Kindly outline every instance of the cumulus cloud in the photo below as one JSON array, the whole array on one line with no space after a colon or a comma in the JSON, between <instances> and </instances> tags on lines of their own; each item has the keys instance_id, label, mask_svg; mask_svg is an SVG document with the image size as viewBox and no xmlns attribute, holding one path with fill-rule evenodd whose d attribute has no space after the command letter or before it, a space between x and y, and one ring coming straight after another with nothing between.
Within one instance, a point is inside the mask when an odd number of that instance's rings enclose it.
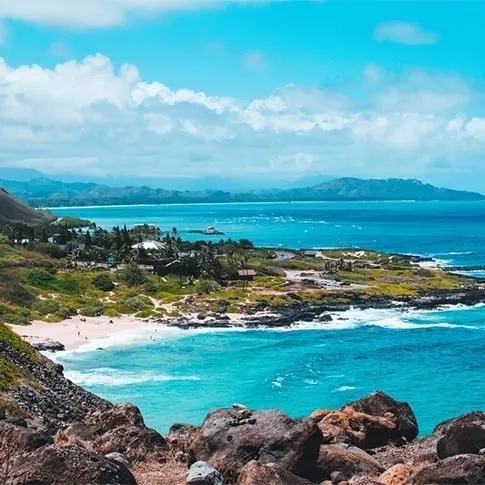
<instances>
[{"instance_id":1,"label":"cumulus cloud","mask_svg":"<svg viewBox=\"0 0 485 485\"><path fill-rule=\"evenodd\" d=\"M417 176L430 170L440 170L459 159L463 170L468 160L475 159L485 148L485 107L483 103L483 91L456 77L413 71L399 76L390 74L375 66L361 75L371 81L368 92L353 99L351 93L291 85L284 86L267 96L247 101L231 97L211 95L188 89L173 90L162 81L148 82L143 80L136 66L126 64L117 70L107 56L95 55L80 61L66 61L50 69L36 65L12 66L0 58L0 165L33 167L50 173L77 172L86 175L188 176L221 175L229 176L260 175L278 178L317 173L381 176Z\"/></svg>"},{"instance_id":2,"label":"cumulus cloud","mask_svg":"<svg viewBox=\"0 0 485 485\"><path fill-rule=\"evenodd\" d=\"M117 26L125 24L130 16L136 15L143 16L156 14L164 12L190 10L215 7L233 4L259 4L282 0L41 0L0 0L0 18L5 18L19 20L46 25L73 28L96 28Z\"/></svg>"},{"instance_id":3,"label":"cumulus cloud","mask_svg":"<svg viewBox=\"0 0 485 485\"><path fill-rule=\"evenodd\" d=\"M417 24L408 22L390 21L378 25L374 31L374 39L378 41L388 41L406 45L433 45L440 41L440 35L431 31L427 31Z\"/></svg>"}]
</instances>

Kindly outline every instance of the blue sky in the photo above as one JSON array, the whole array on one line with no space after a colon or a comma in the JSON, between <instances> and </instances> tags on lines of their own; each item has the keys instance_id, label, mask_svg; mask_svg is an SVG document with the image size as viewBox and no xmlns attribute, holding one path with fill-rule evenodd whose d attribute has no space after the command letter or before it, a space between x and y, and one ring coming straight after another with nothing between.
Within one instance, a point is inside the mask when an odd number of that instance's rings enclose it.
<instances>
[{"instance_id":1,"label":"blue sky","mask_svg":"<svg viewBox=\"0 0 485 485\"><path fill-rule=\"evenodd\" d=\"M0 0L0 151L0 166L32 167L52 174L73 173L96 176L110 175L172 177L228 176L241 178L294 179L312 174L351 175L366 177L415 177L444 185L482 190L485 146L485 31L485 1L357 1L159 0L84 0L80 2L17 0Z\"/></svg>"}]
</instances>

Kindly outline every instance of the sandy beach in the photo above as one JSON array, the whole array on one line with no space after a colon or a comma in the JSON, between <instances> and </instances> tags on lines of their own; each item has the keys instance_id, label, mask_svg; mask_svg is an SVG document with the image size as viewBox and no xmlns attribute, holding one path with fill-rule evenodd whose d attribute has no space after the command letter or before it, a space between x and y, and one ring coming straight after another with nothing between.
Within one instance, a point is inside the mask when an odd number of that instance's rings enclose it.
<instances>
[{"instance_id":1,"label":"sandy beach","mask_svg":"<svg viewBox=\"0 0 485 485\"><path fill-rule=\"evenodd\" d=\"M30 326L22 326L12 325L11 327L15 332L21 336L30 337L38 337L44 339L51 339L61 343L65 346L66 350L71 350L93 341L110 337L117 333L146 327L148 322L129 316L116 318L102 317L77 317L58 323L47 323L40 321L34 321Z\"/></svg>"}]
</instances>

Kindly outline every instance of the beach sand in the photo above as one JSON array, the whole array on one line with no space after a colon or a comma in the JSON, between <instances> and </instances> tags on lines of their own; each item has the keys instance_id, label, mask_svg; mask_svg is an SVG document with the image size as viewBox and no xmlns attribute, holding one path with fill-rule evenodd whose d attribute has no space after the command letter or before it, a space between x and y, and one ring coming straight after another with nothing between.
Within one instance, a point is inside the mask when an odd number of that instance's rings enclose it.
<instances>
[{"instance_id":1,"label":"beach sand","mask_svg":"<svg viewBox=\"0 0 485 485\"><path fill-rule=\"evenodd\" d=\"M9 326L20 336L45 338L54 340L63 344L68 351L79 347L92 341L110 337L119 332L146 328L148 322L128 316L115 318L103 317L77 317L58 323L47 323L39 321L34 321L30 326L21 326L13 325Z\"/></svg>"}]
</instances>

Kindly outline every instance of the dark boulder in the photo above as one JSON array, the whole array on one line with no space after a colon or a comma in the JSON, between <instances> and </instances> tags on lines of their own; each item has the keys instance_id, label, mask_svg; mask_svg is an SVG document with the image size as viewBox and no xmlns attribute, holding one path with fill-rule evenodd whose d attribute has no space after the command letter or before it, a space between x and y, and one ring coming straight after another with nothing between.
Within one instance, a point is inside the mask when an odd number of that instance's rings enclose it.
<instances>
[{"instance_id":1,"label":"dark boulder","mask_svg":"<svg viewBox=\"0 0 485 485\"><path fill-rule=\"evenodd\" d=\"M235 480L246 463L254 459L264 464L276 463L285 469L299 476L307 476L312 472L317 462L321 441L321 434L315 423L311 420L301 421L295 421L280 411L272 410L261 412L252 412L244 409L244 417L239 409L222 409L211 412L207 417L190 446L189 453L189 462L204 461L208 462L222 473L226 477Z\"/></svg>"},{"instance_id":2,"label":"dark boulder","mask_svg":"<svg viewBox=\"0 0 485 485\"><path fill-rule=\"evenodd\" d=\"M313 485L310 481L299 477L284 469L277 465L273 464L264 465L258 462L253 460L246 465L241 472L237 484L240 485Z\"/></svg>"},{"instance_id":3,"label":"dark boulder","mask_svg":"<svg viewBox=\"0 0 485 485\"><path fill-rule=\"evenodd\" d=\"M475 455L458 455L438 462L426 467L416 474L413 485L481 485L485 484L485 456Z\"/></svg>"},{"instance_id":4,"label":"dark boulder","mask_svg":"<svg viewBox=\"0 0 485 485\"><path fill-rule=\"evenodd\" d=\"M344 444L321 445L320 454L317 465L317 473L316 478L320 481L329 479L338 471L344 481L357 474L363 473L377 476L384 471L383 467L371 456L359 448Z\"/></svg>"},{"instance_id":5,"label":"dark boulder","mask_svg":"<svg viewBox=\"0 0 485 485\"><path fill-rule=\"evenodd\" d=\"M458 422L448 428L443 437L437 442L437 450L439 458L442 459L457 455L470 454L479 454L481 450L485 448L485 424L474 423L462 424Z\"/></svg>"},{"instance_id":6,"label":"dark boulder","mask_svg":"<svg viewBox=\"0 0 485 485\"><path fill-rule=\"evenodd\" d=\"M376 430L368 434L365 445L366 449L383 445L390 441L399 444L412 441L418 436L418 426L416 417L408 403L400 402L396 401L392 398L381 391L377 391L364 398L346 405L355 410L372 416L392 419L395 423L395 428L390 432L387 430Z\"/></svg>"},{"instance_id":7,"label":"dark boulder","mask_svg":"<svg viewBox=\"0 0 485 485\"><path fill-rule=\"evenodd\" d=\"M57 441L62 444L76 444L80 443L88 449L104 455L111 453L122 453L130 460L142 459L151 454L163 455L168 449L165 439L157 432L145 426L139 408L130 404L121 404L105 411L88 415L85 422L72 424L65 429L58 432Z\"/></svg>"},{"instance_id":8,"label":"dark boulder","mask_svg":"<svg viewBox=\"0 0 485 485\"><path fill-rule=\"evenodd\" d=\"M61 447L51 446L45 446L27 455L22 456L11 468L8 477L5 481L5 485L23 485L27 484L50 485L79 485L83 484L98 485L136 485L135 479L129 470L123 465L107 459L102 456L91 453L82 448L74 446Z\"/></svg>"}]
</instances>

